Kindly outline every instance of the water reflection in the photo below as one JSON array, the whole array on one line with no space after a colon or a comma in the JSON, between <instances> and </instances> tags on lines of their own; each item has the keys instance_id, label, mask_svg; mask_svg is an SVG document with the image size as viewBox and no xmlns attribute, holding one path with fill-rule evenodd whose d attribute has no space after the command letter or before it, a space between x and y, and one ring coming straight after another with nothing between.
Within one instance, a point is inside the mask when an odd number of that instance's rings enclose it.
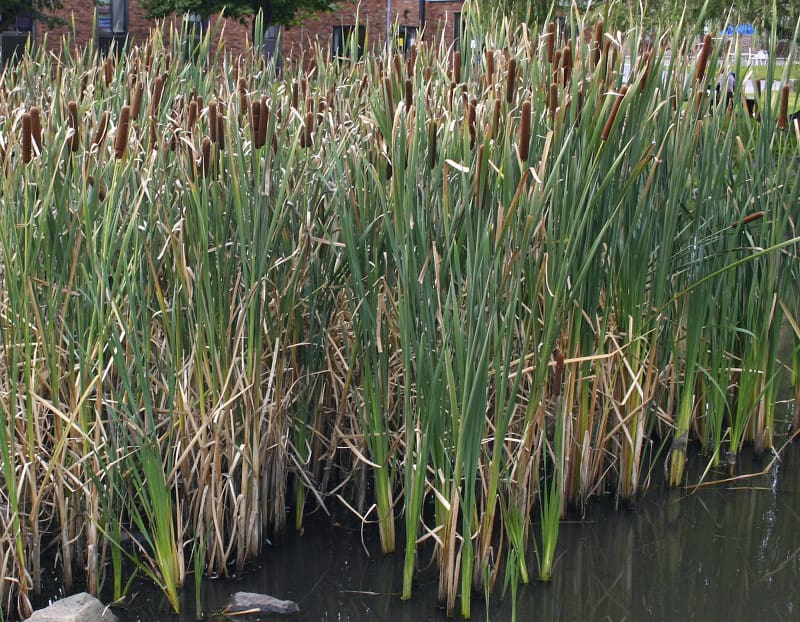
<instances>
[{"instance_id":1,"label":"water reflection","mask_svg":"<svg viewBox=\"0 0 800 622\"><path fill-rule=\"evenodd\" d=\"M654 490L630 508L618 510L610 497L594 501L581 520L568 521L562 528L554 577L550 584L535 583L520 588L518 607L521 620L726 620L800 620L797 585L800 578L800 447L787 448L780 463L767 475L694 491ZM436 576L433 570L421 574L411 603L399 600L403 563L399 555L382 559L376 537L364 540L373 556L367 558L358 532L314 526L302 537L293 537L277 550L270 551L258 569L236 581L204 581L201 597L205 611L220 610L231 593L242 590L264 592L298 601L304 611L294 620L360 622L382 620L402 622L438 621L447 619L436 605ZM137 599L134 610L119 612L122 622L170 620L163 603L150 596ZM510 620L510 598L494 600L488 620ZM746 455L739 461L746 470L757 471L765 466ZM473 603L473 620L488 619L482 601ZM188 593L184 607L186 612L194 612L193 595Z\"/></svg>"}]
</instances>

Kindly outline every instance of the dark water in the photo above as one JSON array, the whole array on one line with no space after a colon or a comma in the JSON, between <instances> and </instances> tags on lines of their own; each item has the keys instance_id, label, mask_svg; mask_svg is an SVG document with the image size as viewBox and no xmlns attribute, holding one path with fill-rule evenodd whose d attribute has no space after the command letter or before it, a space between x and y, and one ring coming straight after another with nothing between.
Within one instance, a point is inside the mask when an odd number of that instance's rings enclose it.
<instances>
[{"instance_id":1,"label":"dark water","mask_svg":"<svg viewBox=\"0 0 800 622\"><path fill-rule=\"evenodd\" d=\"M520 587L517 606L520 620L694 620L709 621L800 620L800 446L789 447L766 474L694 490L667 490L657 486L630 507L616 508L611 496L593 500L582 519L568 521L562 525L553 580L547 584L536 582ZM364 541L372 556L367 557L359 532L313 524L302 537L294 535L280 547L268 550L263 560L240 580L204 580L201 596L204 612L220 610L234 591L263 592L297 601L303 612L290 619L314 621L377 621L419 622L448 619L436 606L436 570L423 571L411 602L401 602L402 556L380 557L376 534L365 534ZM162 599L150 589L138 593L128 609L115 610L122 622L179 621L194 620L194 588L186 589L183 617L171 616ZM510 620L511 599L496 596L488 613L482 599L473 601L473 620ZM740 457L740 469L754 472L766 469L771 458ZM692 463L696 476L705 468L704 459L699 455ZM535 576L535 559L529 566Z\"/></svg>"}]
</instances>

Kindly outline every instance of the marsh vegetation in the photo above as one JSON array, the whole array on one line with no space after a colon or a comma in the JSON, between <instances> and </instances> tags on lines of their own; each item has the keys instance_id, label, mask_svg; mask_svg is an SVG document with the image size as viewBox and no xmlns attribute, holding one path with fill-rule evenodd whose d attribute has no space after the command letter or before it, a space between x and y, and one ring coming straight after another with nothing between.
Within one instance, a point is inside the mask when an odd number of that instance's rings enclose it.
<instances>
[{"instance_id":1,"label":"marsh vegetation","mask_svg":"<svg viewBox=\"0 0 800 622\"><path fill-rule=\"evenodd\" d=\"M696 54L693 29L681 24L649 45L636 30L620 34L574 14L571 37L551 23L539 32L501 22L459 52L424 44L405 57L390 52L334 61L320 48L277 76L258 54L233 59L203 40L196 62L186 64L178 37L161 32L124 55L100 57L92 50L37 51L0 76L0 339L0 594L3 610L25 614L39 586L43 559L55 560L68 588L80 572L92 592L109 585L122 598L135 571L153 579L177 609L179 588L192 575L237 573L261 551L267 536L302 527L305 516L343 508L379 529L382 552L404 555L403 599L411 597L421 544L432 544L440 579L438 597L449 613L470 614L472 592L490 595L551 574L562 512L604 491L629 499L648 487L652 468L666 469L671 486L684 485L687 446L696 443L712 466L734 469L743 445L776 452L783 440L774 423L777 385L787 368L800 389L798 126L788 118L797 103L788 89L760 103L758 121L749 115L738 86L731 104L713 95L735 45L707 38ZM769 84L791 70L772 61L765 72Z\"/></svg>"}]
</instances>

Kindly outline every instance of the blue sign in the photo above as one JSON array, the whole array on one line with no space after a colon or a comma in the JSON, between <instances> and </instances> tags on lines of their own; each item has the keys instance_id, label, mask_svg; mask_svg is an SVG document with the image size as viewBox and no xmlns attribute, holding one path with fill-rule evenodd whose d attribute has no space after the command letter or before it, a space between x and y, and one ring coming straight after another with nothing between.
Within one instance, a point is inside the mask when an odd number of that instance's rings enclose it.
<instances>
[{"instance_id":1,"label":"blue sign","mask_svg":"<svg viewBox=\"0 0 800 622\"><path fill-rule=\"evenodd\" d=\"M741 24L734 27L733 25L728 25L723 33L723 34L727 36L731 36L735 33L741 35L751 35L755 34L755 27L751 24Z\"/></svg>"}]
</instances>

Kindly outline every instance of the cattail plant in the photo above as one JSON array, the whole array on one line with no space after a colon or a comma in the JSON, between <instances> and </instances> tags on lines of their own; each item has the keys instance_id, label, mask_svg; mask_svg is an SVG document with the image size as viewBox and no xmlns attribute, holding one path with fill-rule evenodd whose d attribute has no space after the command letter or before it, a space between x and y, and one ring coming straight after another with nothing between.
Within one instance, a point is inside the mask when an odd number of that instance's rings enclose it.
<instances>
[{"instance_id":1,"label":"cattail plant","mask_svg":"<svg viewBox=\"0 0 800 622\"><path fill-rule=\"evenodd\" d=\"M32 122L30 113L24 113L22 116L22 160L25 164L30 163L32 156Z\"/></svg>"},{"instance_id":2,"label":"cattail plant","mask_svg":"<svg viewBox=\"0 0 800 622\"><path fill-rule=\"evenodd\" d=\"M530 99L526 99L522 104L519 139L519 158L524 168L528 160L531 134L531 103Z\"/></svg>"},{"instance_id":3,"label":"cattail plant","mask_svg":"<svg viewBox=\"0 0 800 622\"><path fill-rule=\"evenodd\" d=\"M144 90L144 84L141 82L137 82L134 87L134 95L132 104L131 109L131 119L137 121L140 113Z\"/></svg>"},{"instance_id":4,"label":"cattail plant","mask_svg":"<svg viewBox=\"0 0 800 622\"><path fill-rule=\"evenodd\" d=\"M711 51L712 43L713 41L710 33L706 33L703 39L703 42L699 53L697 59L695 70L695 81L698 83L702 83L705 77L707 67Z\"/></svg>"},{"instance_id":5,"label":"cattail plant","mask_svg":"<svg viewBox=\"0 0 800 622\"><path fill-rule=\"evenodd\" d=\"M78 110L77 104L74 100L70 100L67 105L68 111L68 125L70 132L67 142L69 150L74 153L78 151L80 147L80 133Z\"/></svg>"},{"instance_id":6,"label":"cattail plant","mask_svg":"<svg viewBox=\"0 0 800 622\"><path fill-rule=\"evenodd\" d=\"M101 115L100 120L98 121L96 130L91 144L99 149L102 148L106 135L108 127L108 123L110 118L110 112L106 109Z\"/></svg>"},{"instance_id":7,"label":"cattail plant","mask_svg":"<svg viewBox=\"0 0 800 622\"><path fill-rule=\"evenodd\" d=\"M43 551L52 551L67 591L80 581L122 599L132 570L158 584L175 609L188 569L230 576L262 552L267 537L303 523L317 509L351 512L357 523L377 528L383 552L402 551L402 598L411 598L424 545L439 574L439 600L449 613L470 614L475 592L494 598L503 582L514 597L517 584L553 576L563 513L607 492L623 500L641 494L662 469L674 487L693 482L684 468L694 446L705 452L707 478L734 464L743 446L778 452L777 387L784 368L800 369L796 335L779 331L797 309L796 147L788 127L789 106L756 94L770 122L712 112L690 51L695 32L670 32L671 61L658 48L640 55L638 28L607 36L598 20L591 38L560 36L554 23L533 41L527 29L490 23L485 40L490 52L457 62L447 47L417 49L413 65L384 49L350 63L329 63L322 47L278 75L263 68L258 51L198 66L179 62L183 50L157 29L138 54L113 59L111 81L104 86L105 57L87 53L56 60L43 48L0 78L0 153L5 152L0 232L3 273L0 415L0 489L7 522L0 531L0 602L21 604L0 616L17 618L41 587ZM66 124L79 166L61 166ZM113 114L119 116L111 151L106 133ZM781 339L793 340L792 361L783 360ZM621 60L633 55L630 86ZM78 96L80 80L91 73L95 80ZM586 32L585 16L574 14L577 32ZM702 80L716 71L711 53Z\"/></svg>"},{"instance_id":8,"label":"cattail plant","mask_svg":"<svg viewBox=\"0 0 800 622\"><path fill-rule=\"evenodd\" d=\"M511 58L508 63L506 86L505 99L508 104L512 104L514 100L514 96L516 88L516 82L517 62L515 58Z\"/></svg>"},{"instance_id":9,"label":"cattail plant","mask_svg":"<svg viewBox=\"0 0 800 622\"><path fill-rule=\"evenodd\" d=\"M31 133L33 148L38 152L40 152L43 146L42 129L41 110L39 106L32 106L29 111L31 123Z\"/></svg>"},{"instance_id":10,"label":"cattail plant","mask_svg":"<svg viewBox=\"0 0 800 622\"><path fill-rule=\"evenodd\" d=\"M790 86L787 84L782 85L780 94L779 111L777 122L777 127L781 130L786 130L788 123L788 105L790 90Z\"/></svg>"},{"instance_id":11,"label":"cattail plant","mask_svg":"<svg viewBox=\"0 0 800 622\"><path fill-rule=\"evenodd\" d=\"M129 132L130 118L130 108L127 104L121 108L119 122L116 131L114 145L115 157L119 159L123 158L127 149Z\"/></svg>"},{"instance_id":12,"label":"cattail plant","mask_svg":"<svg viewBox=\"0 0 800 622\"><path fill-rule=\"evenodd\" d=\"M594 27L591 48L591 58L593 67L597 67L600 63L602 55L603 45L603 41L604 23L602 19L598 19Z\"/></svg>"},{"instance_id":13,"label":"cattail plant","mask_svg":"<svg viewBox=\"0 0 800 622\"><path fill-rule=\"evenodd\" d=\"M549 22L544 36L545 42L545 58L550 65L554 65L554 59L556 43L556 37L557 31L555 22Z\"/></svg>"},{"instance_id":14,"label":"cattail plant","mask_svg":"<svg viewBox=\"0 0 800 622\"><path fill-rule=\"evenodd\" d=\"M610 113L602 130L601 139L604 143L607 141L610 134L623 99L626 94L628 89L627 85L624 85L617 94L614 94L614 101Z\"/></svg>"}]
</instances>

